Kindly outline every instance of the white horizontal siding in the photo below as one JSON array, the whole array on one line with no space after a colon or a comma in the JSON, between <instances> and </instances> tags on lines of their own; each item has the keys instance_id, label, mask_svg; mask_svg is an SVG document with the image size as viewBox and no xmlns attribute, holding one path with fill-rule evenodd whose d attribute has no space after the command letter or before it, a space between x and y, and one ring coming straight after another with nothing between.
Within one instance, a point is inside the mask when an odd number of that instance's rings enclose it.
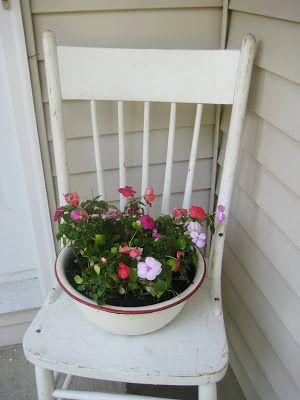
<instances>
[{"instance_id":1,"label":"white horizontal siding","mask_svg":"<svg viewBox=\"0 0 300 400\"><path fill-rule=\"evenodd\" d=\"M229 341L229 361L235 375L244 394L247 400L259 400L259 397L254 387L251 383L246 371L244 367L241 363L235 350ZM228 321L230 317L226 313L227 331L231 330L229 326L230 322Z\"/></svg>"},{"instance_id":2,"label":"white horizontal siding","mask_svg":"<svg viewBox=\"0 0 300 400\"><path fill-rule=\"evenodd\" d=\"M257 399L264 400L281 400L275 393L272 387L268 381L265 375L261 370L261 368L251 350L247 341L239 329L234 312L233 313L225 307L224 310L225 323L230 345L238 358L239 365L245 370L244 379L244 384L242 388L250 388L250 397L246 397L247 400ZM223 286L222 288L224 292L227 290L223 280ZM249 394L245 391L243 391L245 395ZM226 284L226 277L225 282Z\"/></svg>"},{"instance_id":3,"label":"white horizontal siding","mask_svg":"<svg viewBox=\"0 0 300 400\"><path fill-rule=\"evenodd\" d=\"M230 0L229 5L230 9L263 16L267 16L294 22L300 22L300 4L298 0L250 0Z\"/></svg>"},{"instance_id":4,"label":"white horizontal siding","mask_svg":"<svg viewBox=\"0 0 300 400\"><path fill-rule=\"evenodd\" d=\"M97 47L152 48L197 48L210 49L219 47L221 12L220 8L194 8L196 9L141 10L129 11L69 13L42 14L34 15L33 20L35 32L38 59L43 59L42 40L42 32L50 28L55 33L58 45L67 45Z\"/></svg>"},{"instance_id":5,"label":"white horizontal siding","mask_svg":"<svg viewBox=\"0 0 300 400\"><path fill-rule=\"evenodd\" d=\"M293 21L300 21L299 2L291 1L283 2L266 0L258 1L231 0L229 6L232 11L229 30L228 47L234 48L245 33L252 32L258 38L258 48L242 142L231 213L227 234L227 243L224 255L224 280L223 291L229 340L237 358L236 363L246 371L242 378L246 389L250 387L249 398L255 397L252 386L260 399L284 399L295 400L300 397L300 313L300 280L299 276L300 254L300 181L298 176L300 168L300 123L299 114L300 92L300 55L293 46L300 37L300 24ZM221 173L227 137L230 108L226 106L222 120L222 142L218 161Z\"/></svg>"},{"instance_id":6,"label":"white horizontal siding","mask_svg":"<svg viewBox=\"0 0 300 400\"><path fill-rule=\"evenodd\" d=\"M253 274L252 271L248 271L240 261L238 257L229 246L229 240L226 248L224 257L227 263L226 275L234 286L239 296L244 302L256 321L262 331L278 356L295 383L299 386L300 365L300 349L299 345L293 338L288 330L282 322L275 310L268 301L269 294L261 291L252 278ZM295 355L291 360L290 354ZM272 277L269 282L272 283ZM285 305L286 309L289 306Z\"/></svg>"},{"instance_id":7,"label":"white horizontal siding","mask_svg":"<svg viewBox=\"0 0 300 400\"><path fill-rule=\"evenodd\" d=\"M300 83L300 58L299 53L291 44L287 45L292 38L300 38L300 24L254 15L237 12L232 12L230 27L228 38L228 48L237 48L240 43L240 39L249 32L255 35L257 42L257 50L255 64L259 67L297 83Z\"/></svg>"},{"instance_id":8,"label":"white horizontal siding","mask_svg":"<svg viewBox=\"0 0 300 400\"><path fill-rule=\"evenodd\" d=\"M207 7L222 7L222 0L185 0L184 2L181 0L115 0L84 0L84 2L81 0L31 0L32 13L36 14L43 13L51 13L72 12L95 11L128 10L145 9L176 8L184 8Z\"/></svg>"},{"instance_id":9,"label":"white horizontal siding","mask_svg":"<svg viewBox=\"0 0 300 400\"><path fill-rule=\"evenodd\" d=\"M266 379L272 388L276 396L269 398L273 400L274 398L283 399L297 399L299 392L297 387L290 377L269 343L245 305L241 300L227 276L225 274L223 284L223 289L227 294L225 304L226 309L230 310L230 313L234 319L234 321L242 335L245 339L250 350L258 364L259 369L263 370ZM265 400L267 397L261 397Z\"/></svg>"}]
</instances>

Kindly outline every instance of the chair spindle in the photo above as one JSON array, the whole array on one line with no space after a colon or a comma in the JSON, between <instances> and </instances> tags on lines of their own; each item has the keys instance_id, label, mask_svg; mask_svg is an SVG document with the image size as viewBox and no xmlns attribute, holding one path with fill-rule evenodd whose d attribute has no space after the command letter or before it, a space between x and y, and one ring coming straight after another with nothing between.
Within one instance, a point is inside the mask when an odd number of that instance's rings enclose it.
<instances>
[{"instance_id":1,"label":"chair spindle","mask_svg":"<svg viewBox=\"0 0 300 400\"><path fill-rule=\"evenodd\" d=\"M192 142L189 162L188 171L186 181L184 196L182 207L186 209L190 207L191 196L192 194L193 182L195 170L197 155L198 145L200 133L200 129L202 116L203 106L202 104L197 104L196 114Z\"/></svg>"},{"instance_id":2,"label":"chair spindle","mask_svg":"<svg viewBox=\"0 0 300 400\"><path fill-rule=\"evenodd\" d=\"M95 100L91 100L90 104L91 108L91 114L92 126L94 145L95 156L96 168L97 177L98 195L102 195L102 199L106 198L104 183L103 164L102 162L101 149L99 131L98 123L97 118L96 102Z\"/></svg>"},{"instance_id":3,"label":"chair spindle","mask_svg":"<svg viewBox=\"0 0 300 400\"><path fill-rule=\"evenodd\" d=\"M122 187L126 186L126 178L125 155L125 143L124 120L124 105L123 101L118 101L118 130L119 152L119 183L120 187ZM126 198L120 194L120 207L121 211L123 211L126 204Z\"/></svg>"},{"instance_id":4,"label":"chair spindle","mask_svg":"<svg viewBox=\"0 0 300 400\"><path fill-rule=\"evenodd\" d=\"M145 191L149 184L149 129L150 107L150 103L145 101L144 106L144 119L143 138L143 142L142 163L142 177L141 194L142 196L145 192Z\"/></svg>"},{"instance_id":5,"label":"chair spindle","mask_svg":"<svg viewBox=\"0 0 300 400\"><path fill-rule=\"evenodd\" d=\"M171 187L172 175L173 160L174 152L175 131L176 123L176 103L171 103L170 114L169 132L168 137L167 155L166 159L166 163L163 192L162 205L161 210L162 214L169 214L170 202Z\"/></svg>"}]
</instances>

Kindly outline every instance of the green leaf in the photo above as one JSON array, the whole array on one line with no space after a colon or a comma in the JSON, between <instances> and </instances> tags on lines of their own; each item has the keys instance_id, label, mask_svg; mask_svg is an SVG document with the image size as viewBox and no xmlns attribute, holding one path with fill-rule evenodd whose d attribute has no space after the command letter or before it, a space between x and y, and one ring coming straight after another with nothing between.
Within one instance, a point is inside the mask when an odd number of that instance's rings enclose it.
<instances>
[{"instance_id":1,"label":"green leaf","mask_svg":"<svg viewBox=\"0 0 300 400\"><path fill-rule=\"evenodd\" d=\"M129 273L129 277L131 281L136 281L138 280L137 269L138 268L131 268L131 269Z\"/></svg>"},{"instance_id":2,"label":"green leaf","mask_svg":"<svg viewBox=\"0 0 300 400\"><path fill-rule=\"evenodd\" d=\"M82 284L83 282L83 278L79 275L75 275L74 278L75 283L78 284Z\"/></svg>"},{"instance_id":3,"label":"green leaf","mask_svg":"<svg viewBox=\"0 0 300 400\"><path fill-rule=\"evenodd\" d=\"M119 289L119 294L123 295L124 294L127 292L125 291L124 287L121 286Z\"/></svg>"},{"instance_id":4,"label":"green leaf","mask_svg":"<svg viewBox=\"0 0 300 400\"><path fill-rule=\"evenodd\" d=\"M161 293L161 294L167 290L167 282L163 280L159 279L154 283L153 289L154 287L155 292L160 293Z\"/></svg>"}]
</instances>

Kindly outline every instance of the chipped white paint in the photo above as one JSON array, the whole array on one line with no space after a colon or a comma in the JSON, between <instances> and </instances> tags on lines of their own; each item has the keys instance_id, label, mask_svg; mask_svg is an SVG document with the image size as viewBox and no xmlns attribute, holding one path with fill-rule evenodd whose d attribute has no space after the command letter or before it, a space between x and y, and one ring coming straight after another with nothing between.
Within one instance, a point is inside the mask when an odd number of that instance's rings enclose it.
<instances>
[{"instance_id":1,"label":"chipped white paint","mask_svg":"<svg viewBox=\"0 0 300 400\"><path fill-rule=\"evenodd\" d=\"M216 400L216 382L225 375L228 359L228 351L222 311L220 284L225 225L217 228L217 235L212 247L212 286L208 280L188 302L177 319L157 332L132 338L125 336L114 337L113 354L111 344L112 336L98 329L81 317L74 305L65 294L51 295L52 301L47 301L24 337L24 349L27 359L45 370L37 373L39 384L49 394L53 388L46 369L55 370L65 373L107 380L138 383L189 385L207 385L199 389L199 400ZM203 103L233 103L233 109L219 200L225 207L228 216L240 136L247 98L255 46L253 35L248 35L243 42L242 51L207 51L104 49L61 47L58 51L60 76L58 72L54 35L47 31L44 35L46 61L50 96L55 96L51 113L56 135L61 137L53 142L55 151L61 154L59 161L66 165L61 114L59 116L61 123L57 123L54 113L61 104L59 84L61 78L63 98L96 100L98 99L118 101L120 187L126 185L124 115L123 100L160 101L171 101L169 134L163 200L163 212L168 212L171 190L176 113L176 101ZM196 143L198 139L202 106L197 108L194 140L189 164L194 165ZM149 139L146 135L149 129L148 106L146 102L145 109L144 132L145 136L144 153L147 162L146 146ZM148 166L144 163L143 186L147 183ZM193 167L188 178L188 193L192 184ZM60 167L57 172L64 175L66 169ZM126 203L122 199L121 208ZM60 192L64 185L60 183ZM187 193L186 205L189 197Z\"/></svg>"},{"instance_id":2,"label":"chipped white paint","mask_svg":"<svg viewBox=\"0 0 300 400\"><path fill-rule=\"evenodd\" d=\"M44 305L24 337L23 345L25 354L28 360L44 368L55 370L68 374L121 382L181 385L193 385L213 383L221 379L225 374L228 360L228 351L223 319L223 315L213 315L213 305L209 300L209 283L207 279L201 287L187 302L184 308L174 321L160 330L149 334L132 337L119 335L112 335L96 328L78 312L76 304L63 292L54 303Z\"/></svg>"},{"instance_id":3,"label":"chipped white paint","mask_svg":"<svg viewBox=\"0 0 300 400\"><path fill-rule=\"evenodd\" d=\"M50 114L52 130L53 142L56 150L55 153L55 160L60 204L65 204L65 200L63 194L69 193L69 180L67 164L66 149L63 121L62 103L60 82L55 36L49 31L45 31L43 35L43 41L45 60L45 68L46 72L49 101Z\"/></svg>"},{"instance_id":4,"label":"chipped white paint","mask_svg":"<svg viewBox=\"0 0 300 400\"><path fill-rule=\"evenodd\" d=\"M217 225L215 234L213 239L210 256L209 267L212 271L211 297L215 304L215 311L222 314L221 293L221 271L223 254L227 219L228 219L234 182L234 178L237 162L240 144L241 135L245 114L249 90L252 69L255 52L255 39L253 35L249 34L243 40L242 45L239 68L236 82L234 99L228 137L224 163L218 199L218 204L225 205L226 215L226 220L224 225Z\"/></svg>"}]
</instances>

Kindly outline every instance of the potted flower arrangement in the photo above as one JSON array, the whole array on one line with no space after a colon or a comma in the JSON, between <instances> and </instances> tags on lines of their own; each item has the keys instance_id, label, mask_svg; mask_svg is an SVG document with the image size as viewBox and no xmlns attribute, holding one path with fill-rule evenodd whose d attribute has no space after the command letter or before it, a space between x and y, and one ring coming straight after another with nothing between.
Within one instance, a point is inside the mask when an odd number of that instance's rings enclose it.
<instances>
[{"instance_id":1,"label":"potted flower arrangement","mask_svg":"<svg viewBox=\"0 0 300 400\"><path fill-rule=\"evenodd\" d=\"M65 244L56 261L55 270L58 281L67 294L74 299L84 315L95 324L105 330L121 334L142 334L157 330L171 321L182 309L186 300L200 287L205 275L205 261L200 250L205 247L206 241L205 226L214 232L214 222L223 223L225 216L223 206L218 206L216 214L206 214L203 208L194 205L190 209L174 208L171 215L161 215L155 219L148 214L155 197L153 188L149 187L141 198L136 198L134 189L129 186L119 189L120 193L128 199L124 211L98 197L80 202L77 192L65 194L66 205L58 208L53 219L59 222L57 238Z\"/></svg>"}]
</instances>

